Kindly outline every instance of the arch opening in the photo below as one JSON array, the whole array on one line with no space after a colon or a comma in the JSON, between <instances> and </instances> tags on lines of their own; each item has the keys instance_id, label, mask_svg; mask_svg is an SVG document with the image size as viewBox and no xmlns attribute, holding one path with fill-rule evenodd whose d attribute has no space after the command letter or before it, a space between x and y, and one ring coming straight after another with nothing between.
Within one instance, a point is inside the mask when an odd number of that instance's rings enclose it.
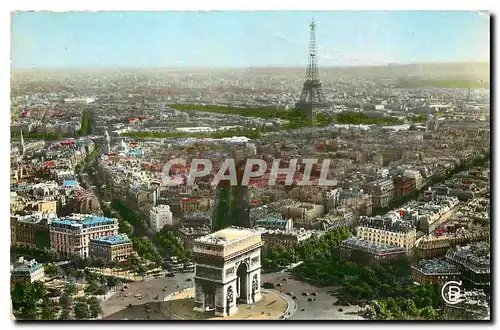
<instances>
[{"instance_id":1,"label":"arch opening","mask_svg":"<svg viewBox=\"0 0 500 330\"><path fill-rule=\"evenodd\" d=\"M237 274L236 287L237 292L238 302L242 302L246 303L247 302L248 290L248 268L246 264L242 262L238 267L236 274Z\"/></svg>"}]
</instances>

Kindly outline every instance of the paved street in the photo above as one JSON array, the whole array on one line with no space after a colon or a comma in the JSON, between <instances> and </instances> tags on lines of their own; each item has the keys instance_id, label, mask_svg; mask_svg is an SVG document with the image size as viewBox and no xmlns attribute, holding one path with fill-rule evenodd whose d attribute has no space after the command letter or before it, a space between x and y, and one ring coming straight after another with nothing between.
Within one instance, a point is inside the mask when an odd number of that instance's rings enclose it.
<instances>
[{"instance_id":1,"label":"paved street","mask_svg":"<svg viewBox=\"0 0 500 330\"><path fill-rule=\"evenodd\" d=\"M167 278L153 279L142 282L128 283L128 289L124 292L119 291L109 299L103 303L103 319L143 319L164 320L172 318L163 302L164 298L180 289L193 286L193 281L186 281L186 278L192 278L195 273L178 273L175 277ZM340 319L347 320L358 320L358 306L338 306L334 305L336 298L331 296L329 292L332 288L317 288L305 283L288 278L286 282L282 281L290 275L286 273L262 274L262 282L282 283L280 287L276 285L275 290L285 294L292 292L297 298L296 302L290 301L291 320L309 320L313 319L328 320ZM142 294L144 299L135 298L135 294ZM303 296L303 292L308 292L310 296ZM316 301L306 301L310 298ZM130 294L127 298L124 294ZM161 290L166 287L166 291ZM132 303L132 307L127 306ZM311 295L315 292L316 296ZM338 311L341 307L342 312ZM154 298L158 295L158 299Z\"/></svg>"},{"instance_id":2,"label":"paved street","mask_svg":"<svg viewBox=\"0 0 500 330\"><path fill-rule=\"evenodd\" d=\"M270 282L276 284L281 283L281 286L275 286L275 289L284 293L293 293L297 298L295 307L297 311L291 315L290 320L309 320L313 319L326 320L358 320L358 306L341 306L333 305L337 298L331 296L329 292L333 288L319 288L312 286L307 283L298 281L291 279L289 273L273 273L271 274L262 274L262 282ZM308 292L310 296L303 296L303 292ZM281 281L287 277L287 282ZM306 301L310 298L316 301ZM310 295L315 292L317 296ZM342 312L337 311L341 308Z\"/></svg>"},{"instance_id":3,"label":"paved street","mask_svg":"<svg viewBox=\"0 0 500 330\"><path fill-rule=\"evenodd\" d=\"M127 284L128 288L125 292L120 291L102 304L103 312L103 319L169 319L168 313L164 307L163 298L172 293L178 290L178 288L191 287L193 282L186 281L187 278L192 278L195 273L180 273L173 277L165 277L158 279L153 279L142 282L140 281ZM143 300L135 297L136 294L143 294ZM146 311L146 304L148 304L149 312ZM161 290L166 287L166 291ZM125 295L131 294L127 298ZM127 306L132 303L132 307ZM158 295L158 299L154 298Z\"/></svg>"}]
</instances>

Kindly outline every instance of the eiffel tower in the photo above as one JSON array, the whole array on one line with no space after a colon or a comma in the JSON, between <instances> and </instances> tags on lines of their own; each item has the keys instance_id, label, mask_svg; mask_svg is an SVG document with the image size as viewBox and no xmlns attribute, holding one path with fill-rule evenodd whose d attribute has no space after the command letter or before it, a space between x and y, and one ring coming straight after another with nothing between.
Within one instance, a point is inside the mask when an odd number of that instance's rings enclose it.
<instances>
[{"instance_id":1,"label":"eiffel tower","mask_svg":"<svg viewBox=\"0 0 500 330\"><path fill-rule=\"evenodd\" d=\"M316 120L316 111L319 109L328 107L321 88L321 83L319 79L316 51L316 32L315 34L316 25L313 19L310 25L310 33L309 56L306 74L306 80L304 83L299 101L295 104L296 108L306 112L308 119L312 120Z\"/></svg>"}]
</instances>

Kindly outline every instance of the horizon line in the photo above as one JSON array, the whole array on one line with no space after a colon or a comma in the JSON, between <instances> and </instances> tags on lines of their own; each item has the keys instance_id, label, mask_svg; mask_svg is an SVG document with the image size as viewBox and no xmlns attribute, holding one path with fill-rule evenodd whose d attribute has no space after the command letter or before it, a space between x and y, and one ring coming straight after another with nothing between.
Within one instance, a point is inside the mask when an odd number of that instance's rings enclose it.
<instances>
[{"instance_id":1,"label":"horizon line","mask_svg":"<svg viewBox=\"0 0 500 330\"><path fill-rule=\"evenodd\" d=\"M179 66L79 66L57 67L53 66L27 67L11 67L11 72L17 71L38 70L84 70L88 69L131 70L165 69L213 69L234 70L257 69L305 69L307 66L296 66L274 65L253 66L243 67L217 66L184 66ZM425 65L438 65L461 64L490 64L490 60L474 61L442 61L436 62L432 61L426 62L396 63L375 64L357 65L340 65L320 66L319 69L342 68L372 68L398 66Z\"/></svg>"}]
</instances>

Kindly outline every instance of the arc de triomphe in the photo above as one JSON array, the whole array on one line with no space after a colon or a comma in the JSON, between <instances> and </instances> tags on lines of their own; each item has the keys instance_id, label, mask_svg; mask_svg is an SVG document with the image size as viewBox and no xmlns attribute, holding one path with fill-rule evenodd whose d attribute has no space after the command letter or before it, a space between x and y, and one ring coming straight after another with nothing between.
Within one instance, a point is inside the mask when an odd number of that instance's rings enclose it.
<instances>
[{"instance_id":1,"label":"arc de triomphe","mask_svg":"<svg viewBox=\"0 0 500 330\"><path fill-rule=\"evenodd\" d=\"M260 273L261 269L260 250L263 244L260 232L249 228L229 227L195 240L193 250L195 258L195 278L194 282L195 292L195 311L203 312L214 311L216 316L229 316L237 312L237 303L251 304L260 300Z\"/></svg>"}]
</instances>

